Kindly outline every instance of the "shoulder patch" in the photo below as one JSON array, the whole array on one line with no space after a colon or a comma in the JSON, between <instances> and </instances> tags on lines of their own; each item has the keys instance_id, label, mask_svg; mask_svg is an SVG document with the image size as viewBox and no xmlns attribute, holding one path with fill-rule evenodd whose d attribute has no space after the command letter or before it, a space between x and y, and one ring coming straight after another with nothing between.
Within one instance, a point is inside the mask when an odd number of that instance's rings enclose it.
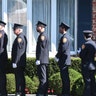
<instances>
[{"instance_id":1,"label":"shoulder patch","mask_svg":"<svg viewBox=\"0 0 96 96\"><path fill-rule=\"evenodd\" d=\"M0 39L2 37L2 33L0 33Z\"/></svg>"},{"instance_id":2,"label":"shoulder patch","mask_svg":"<svg viewBox=\"0 0 96 96\"><path fill-rule=\"evenodd\" d=\"M86 48L85 47L84 43L82 46L82 49Z\"/></svg>"},{"instance_id":3,"label":"shoulder patch","mask_svg":"<svg viewBox=\"0 0 96 96\"><path fill-rule=\"evenodd\" d=\"M18 43L22 42L22 38L19 37L18 39Z\"/></svg>"},{"instance_id":4,"label":"shoulder patch","mask_svg":"<svg viewBox=\"0 0 96 96\"><path fill-rule=\"evenodd\" d=\"M63 43L66 43L67 42L67 38L63 38Z\"/></svg>"},{"instance_id":5,"label":"shoulder patch","mask_svg":"<svg viewBox=\"0 0 96 96\"><path fill-rule=\"evenodd\" d=\"M41 37L42 42L43 41L45 40L45 36L43 34Z\"/></svg>"}]
</instances>

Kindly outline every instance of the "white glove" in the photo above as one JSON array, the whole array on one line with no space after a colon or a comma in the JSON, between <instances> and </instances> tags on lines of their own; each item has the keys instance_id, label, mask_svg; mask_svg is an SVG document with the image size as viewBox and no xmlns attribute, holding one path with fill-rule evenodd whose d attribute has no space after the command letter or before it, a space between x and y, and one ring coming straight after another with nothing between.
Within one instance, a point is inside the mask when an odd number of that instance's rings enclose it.
<instances>
[{"instance_id":1,"label":"white glove","mask_svg":"<svg viewBox=\"0 0 96 96\"><path fill-rule=\"evenodd\" d=\"M59 60L59 58L55 57L54 59L57 63Z\"/></svg>"},{"instance_id":2,"label":"white glove","mask_svg":"<svg viewBox=\"0 0 96 96\"><path fill-rule=\"evenodd\" d=\"M77 50L78 55L81 51L81 48L79 48L79 50Z\"/></svg>"},{"instance_id":3,"label":"white glove","mask_svg":"<svg viewBox=\"0 0 96 96\"><path fill-rule=\"evenodd\" d=\"M17 68L17 64L16 63L12 63L12 67L15 68Z\"/></svg>"},{"instance_id":4,"label":"white glove","mask_svg":"<svg viewBox=\"0 0 96 96\"><path fill-rule=\"evenodd\" d=\"M40 65L40 60L36 60L36 65Z\"/></svg>"}]
</instances>

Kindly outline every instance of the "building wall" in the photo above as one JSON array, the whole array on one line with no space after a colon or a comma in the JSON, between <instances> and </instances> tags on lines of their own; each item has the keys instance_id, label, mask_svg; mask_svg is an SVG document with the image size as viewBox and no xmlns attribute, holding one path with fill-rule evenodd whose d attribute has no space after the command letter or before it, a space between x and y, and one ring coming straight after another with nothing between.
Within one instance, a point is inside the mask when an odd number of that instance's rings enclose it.
<instances>
[{"instance_id":1,"label":"building wall","mask_svg":"<svg viewBox=\"0 0 96 96\"><path fill-rule=\"evenodd\" d=\"M36 26L35 26L38 20L42 21L47 24L46 31L48 35L49 39L50 51L50 57L51 57L55 56L56 52L57 52L59 40L61 36L59 33L59 25L62 21L70 26L70 30L69 28L68 33L70 35L71 43L71 53L72 55L77 53L77 43L78 43L77 39L78 25L78 5L78 1L76 0L0 0L0 13L3 13L1 14L0 15L0 20L2 20L5 22L7 22L7 27L6 25L5 31L8 35L8 56L10 57L11 55L12 45L15 38L15 36L12 28L14 23L19 23L23 25L24 25L24 32L27 38L28 42L27 53L28 57L35 57L36 47L36 43L38 35L38 34L36 31ZM88 7L89 5L89 1L87 5ZM81 33L79 36L80 37ZM86 0L88 1L90 0ZM90 9L92 9L91 7ZM89 16L88 14L87 16ZM82 0L83 1L85 0ZM82 5L82 2L81 3ZM80 6L81 8L81 5Z\"/></svg>"},{"instance_id":2,"label":"building wall","mask_svg":"<svg viewBox=\"0 0 96 96\"><path fill-rule=\"evenodd\" d=\"M95 35L95 39L96 37L96 0L93 0L92 5L92 29Z\"/></svg>"}]
</instances>

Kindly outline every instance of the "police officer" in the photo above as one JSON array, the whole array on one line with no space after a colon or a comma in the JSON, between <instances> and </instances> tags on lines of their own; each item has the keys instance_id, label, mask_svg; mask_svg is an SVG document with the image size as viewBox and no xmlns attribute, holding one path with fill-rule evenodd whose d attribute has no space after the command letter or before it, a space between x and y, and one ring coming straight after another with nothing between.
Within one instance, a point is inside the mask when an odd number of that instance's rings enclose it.
<instances>
[{"instance_id":1,"label":"police officer","mask_svg":"<svg viewBox=\"0 0 96 96\"><path fill-rule=\"evenodd\" d=\"M7 35L4 30L6 23L2 21L0 21L0 96L7 96L6 85L6 71L5 67L7 63L8 59L7 54L7 44L8 40Z\"/></svg>"},{"instance_id":2,"label":"police officer","mask_svg":"<svg viewBox=\"0 0 96 96\"><path fill-rule=\"evenodd\" d=\"M41 33L40 34L37 41L36 52L36 58L37 72L39 79L40 82L39 87L37 92L37 96L46 96L47 95L48 83L48 71L47 67L49 62L49 47L47 35L46 36L45 30L46 24L42 23L44 22L38 21L37 26L36 30L37 28L37 32Z\"/></svg>"},{"instance_id":3,"label":"police officer","mask_svg":"<svg viewBox=\"0 0 96 96\"><path fill-rule=\"evenodd\" d=\"M59 31L62 35L62 36L59 43L58 51L55 57L55 61L57 61L59 66L60 70L61 77L63 86L62 87L62 96L70 96L70 82L68 70L68 66L71 64L70 55L70 38L67 33L67 31L69 28L69 26L63 23L62 22L59 26Z\"/></svg>"},{"instance_id":4,"label":"police officer","mask_svg":"<svg viewBox=\"0 0 96 96\"><path fill-rule=\"evenodd\" d=\"M80 54L79 54L81 59L81 63L82 75L84 80L85 86L83 96L96 96L96 92L95 81L95 72L96 68L95 67L96 65L94 59L96 51L96 46L95 42L90 38L92 38L92 34L93 32L89 30L84 30L83 33L84 33L84 37L86 41L82 46Z\"/></svg>"},{"instance_id":5,"label":"police officer","mask_svg":"<svg viewBox=\"0 0 96 96\"><path fill-rule=\"evenodd\" d=\"M12 66L14 69L15 78L16 82L16 96L25 96L25 83L24 72L26 64L26 53L27 41L25 36L23 32L23 25L18 24L14 24L13 31L14 29L14 34L17 36L15 40L14 41L12 48Z\"/></svg>"}]
</instances>

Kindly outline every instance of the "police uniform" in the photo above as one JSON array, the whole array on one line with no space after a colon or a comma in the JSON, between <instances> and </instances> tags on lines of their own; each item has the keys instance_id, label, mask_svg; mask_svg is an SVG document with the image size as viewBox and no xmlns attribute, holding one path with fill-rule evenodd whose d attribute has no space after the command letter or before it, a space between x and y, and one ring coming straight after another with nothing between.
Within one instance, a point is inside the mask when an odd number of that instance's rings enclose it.
<instances>
[{"instance_id":1,"label":"police uniform","mask_svg":"<svg viewBox=\"0 0 96 96\"><path fill-rule=\"evenodd\" d=\"M7 96L6 85L6 69L5 68L8 61L7 52L7 44L8 40L7 35L4 31L5 30L0 30L0 96ZM5 27L6 23L2 21L0 21L0 26L1 26Z\"/></svg>"},{"instance_id":2,"label":"police uniform","mask_svg":"<svg viewBox=\"0 0 96 96\"><path fill-rule=\"evenodd\" d=\"M96 89L96 88L95 84L96 86L95 81L95 73L96 67L95 69L96 65L94 59L96 51L96 43L91 39L92 33L93 32L89 30L85 30L83 31L85 38L86 36L86 41L82 46L80 54L81 62L82 75L84 80L85 86L83 96L96 96L96 91L95 93Z\"/></svg>"},{"instance_id":3,"label":"police uniform","mask_svg":"<svg viewBox=\"0 0 96 96\"><path fill-rule=\"evenodd\" d=\"M12 65L14 69L15 78L16 84L16 96L18 96L19 93L20 95L21 96L25 96L25 83L24 72L26 64L26 54L27 40L24 34L22 32L18 35L17 35L16 39L14 41L12 48L12 64L14 65ZM15 29L20 28L22 29L23 26L19 24L14 24L13 30L17 30Z\"/></svg>"},{"instance_id":4,"label":"police uniform","mask_svg":"<svg viewBox=\"0 0 96 96\"><path fill-rule=\"evenodd\" d=\"M58 58L58 63L60 70L61 77L63 86L62 87L62 96L70 96L70 82L68 70L68 66L71 64L70 55L70 38L67 33L64 33L60 40L59 44L58 51L55 57ZM61 23L59 27L64 28L65 28L66 32L69 28L69 26L63 23Z\"/></svg>"},{"instance_id":5,"label":"police uniform","mask_svg":"<svg viewBox=\"0 0 96 96\"><path fill-rule=\"evenodd\" d=\"M36 52L36 62L39 61L40 63L41 64L36 64L37 66L37 72L39 79L40 83L37 91L37 96L46 96L48 87L48 71L47 66L49 62L49 45L47 36L45 32L44 32L40 33L40 34L37 41ZM45 24L40 21L38 21L37 25L38 26L36 27L41 26L45 27L47 25Z\"/></svg>"}]
</instances>

